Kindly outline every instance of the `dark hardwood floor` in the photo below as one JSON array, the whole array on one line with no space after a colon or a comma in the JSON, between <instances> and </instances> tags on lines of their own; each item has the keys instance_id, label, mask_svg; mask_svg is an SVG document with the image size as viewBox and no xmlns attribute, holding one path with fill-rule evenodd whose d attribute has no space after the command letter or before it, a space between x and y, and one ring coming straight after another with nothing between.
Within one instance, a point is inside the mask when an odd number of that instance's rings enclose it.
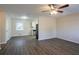
<instances>
[{"instance_id":1,"label":"dark hardwood floor","mask_svg":"<svg viewBox=\"0 0 79 59\"><path fill-rule=\"evenodd\" d=\"M0 49L0 54L3 55L78 55L79 53L79 44L74 43L66 41L61 39L55 38L47 40L41 40L39 41L34 38L35 37L29 36L25 36L23 37L15 37L10 39L6 45L1 51Z\"/></svg>"}]
</instances>

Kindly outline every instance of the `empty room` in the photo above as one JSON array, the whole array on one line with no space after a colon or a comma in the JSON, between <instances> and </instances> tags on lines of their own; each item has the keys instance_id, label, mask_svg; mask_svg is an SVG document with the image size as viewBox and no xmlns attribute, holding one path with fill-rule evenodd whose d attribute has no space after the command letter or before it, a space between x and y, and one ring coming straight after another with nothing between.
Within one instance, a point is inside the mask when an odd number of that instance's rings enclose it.
<instances>
[{"instance_id":1,"label":"empty room","mask_svg":"<svg viewBox=\"0 0 79 59\"><path fill-rule=\"evenodd\" d=\"M79 55L79 4L0 4L0 55Z\"/></svg>"}]
</instances>

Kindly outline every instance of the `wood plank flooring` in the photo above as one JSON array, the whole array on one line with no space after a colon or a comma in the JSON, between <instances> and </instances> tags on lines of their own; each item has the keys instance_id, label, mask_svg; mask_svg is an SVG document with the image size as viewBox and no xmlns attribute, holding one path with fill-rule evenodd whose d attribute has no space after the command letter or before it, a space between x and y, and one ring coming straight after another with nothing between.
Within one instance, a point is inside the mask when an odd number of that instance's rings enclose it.
<instances>
[{"instance_id":1,"label":"wood plank flooring","mask_svg":"<svg viewBox=\"0 0 79 59\"><path fill-rule=\"evenodd\" d=\"M10 39L6 45L1 51L0 49L0 54L3 55L79 55L79 44L74 43L66 41L61 39L55 38L47 40L41 40L39 41L34 38L35 37L29 36L25 36L21 37L15 37Z\"/></svg>"}]
</instances>

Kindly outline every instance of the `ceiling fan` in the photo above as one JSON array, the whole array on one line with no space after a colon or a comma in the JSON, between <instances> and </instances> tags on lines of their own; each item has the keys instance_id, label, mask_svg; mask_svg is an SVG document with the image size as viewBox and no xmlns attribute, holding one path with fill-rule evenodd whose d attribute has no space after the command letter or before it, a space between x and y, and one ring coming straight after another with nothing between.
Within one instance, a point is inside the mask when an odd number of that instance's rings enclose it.
<instances>
[{"instance_id":1,"label":"ceiling fan","mask_svg":"<svg viewBox=\"0 0 79 59\"><path fill-rule=\"evenodd\" d=\"M70 6L68 5L70 4L64 4L66 5L59 6L56 4L48 4L48 7L51 9L46 10L42 10L42 12L49 12L52 16L52 14L63 13L64 11L62 9Z\"/></svg>"}]
</instances>

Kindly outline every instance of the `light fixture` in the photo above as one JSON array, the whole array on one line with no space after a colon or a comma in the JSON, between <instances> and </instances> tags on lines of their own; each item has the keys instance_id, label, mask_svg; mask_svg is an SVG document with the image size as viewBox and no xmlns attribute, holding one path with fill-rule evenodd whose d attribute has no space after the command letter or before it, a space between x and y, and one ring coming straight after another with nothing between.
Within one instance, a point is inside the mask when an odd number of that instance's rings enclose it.
<instances>
[{"instance_id":1,"label":"light fixture","mask_svg":"<svg viewBox=\"0 0 79 59\"><path fill-rule=\"evenodd\" d=\"M21 19L28 19L28 17L26 16L21 16Z\"/></svg>"},{"instance_id":2,"label":"light fixture","mask_svg":"<svg viewBox=\"0 0 79 59\"><path fill-rule=\"evenodd\" d=\"M53 11L51 11L50 14L52 15L53 14L57 14L59 12Z\"/></svg>"},{"instance_id":3,"label":"light fixture","mask_svg":"<svg viewBox=\"0 0 79 59\"><path fill-rule=\"evenodd\" d=\"M54 14L57 14L57 11L53 11Z\"/></svg>"},{"instance_id":4,"label":"light fixture","mask_svg":"<svg viewBox=\"0 0 79 59\"><path fill-rule=\"evenodd\" d=\"M51 6L51 9L55 9L54 8L51 4L50 8Z\"/></svg>"}]
</instances>

